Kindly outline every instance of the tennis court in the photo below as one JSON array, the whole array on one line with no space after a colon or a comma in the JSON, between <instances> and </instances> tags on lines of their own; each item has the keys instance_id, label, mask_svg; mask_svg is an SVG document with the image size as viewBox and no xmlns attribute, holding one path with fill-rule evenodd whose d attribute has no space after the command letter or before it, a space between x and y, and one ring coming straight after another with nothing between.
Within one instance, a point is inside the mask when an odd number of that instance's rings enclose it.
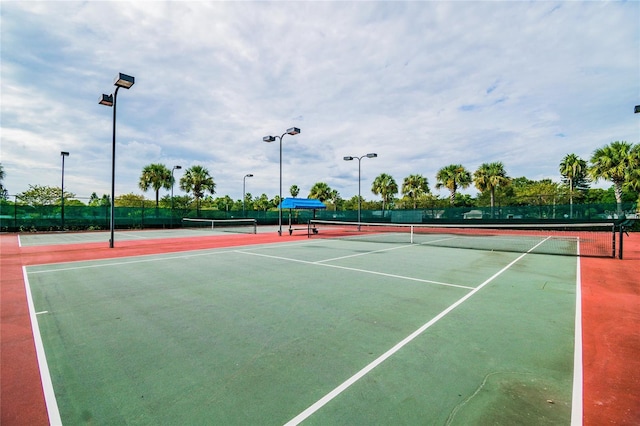
<instances>
[{"instance_id":1,"label":"tennis court","mask_svg":"<svg viewBox=\"0 0 640 426\"><path fill-rule=\"evenodd\" d=\"M568 424L582 416L581 371L573 367L580 352L580 321L576 321L579 299L579 257L536 254L544 239L535 240L523 253L433 246L430 242L444 239L442 235L431 234L414 243L359 241L352 239L281 238L284 242L141 256L29 266L24 268L37 344L46 355L46 370L40 362L50 419L60 419L62 423L131 424L447 424Z\"/></svg>"},{"instance_id":2,"label":"tennis court","mask_svg":"<svg viewBox=\"0 0 640 426\"><path fill-rule=\"evenodd\" d=\"M228 234L255 234L258 228L255 220L240 219L234 220L183 219L182 227L170 229L124 230L118 230L113 237L118 241L142 241L163 239L203 237ZM93 231L91 232L58 232L25 234L20 236L19 246L41 246L67 244L78 244L109 241L110 231ZM274 227L262 226L260 232L270 232Z\"/></svg>"}]
</instances>

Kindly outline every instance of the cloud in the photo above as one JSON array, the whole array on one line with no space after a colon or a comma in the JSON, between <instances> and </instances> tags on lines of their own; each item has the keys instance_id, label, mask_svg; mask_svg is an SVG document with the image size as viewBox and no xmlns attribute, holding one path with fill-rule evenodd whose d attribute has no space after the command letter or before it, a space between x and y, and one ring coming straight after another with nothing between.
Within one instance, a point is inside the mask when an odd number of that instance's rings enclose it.
<instances>
[{"instance_id":1,"label":"cloud","mask_svg":"<svg viewBox=\"0 0 640 426\"><path fill-rule=\"evenodd\" d=\"M141 193L137 185L142 166L156 162L186 168L199 163L209 169L217 184L217 193L240 199L244 174L255 174L246 184L252 194L277 195L279 183L279 145L263 143L263 135L279 135L292 126L301 127L301 134L283 138L283 192L296 183L304 196L315 182L324 181L348 199L357 193L357 165L341 158L377 152L377 159L362 159L363 196L371 199L370 183L379 173L390 173L399 184L409 174L423 174L434 187L436 170L452 163L462 163L472 171L483 162L502 161L510 175L559 180L558 163L570 151L587 159L595 149L614 140L638 141L638 120L630 112L639 92L638 3L539 2L5 2L2 13L2 163L6 171L5 185L12 194L26 190L28 184L58 185L60 149L71 153L65 168L65 187L79 195L110 192L112 110L96 104L100 93L113 93L113 79L119 71L135 76L136 84L129 90L119 90L117 108L116 192Z\"/></svg>"}]
</instances>

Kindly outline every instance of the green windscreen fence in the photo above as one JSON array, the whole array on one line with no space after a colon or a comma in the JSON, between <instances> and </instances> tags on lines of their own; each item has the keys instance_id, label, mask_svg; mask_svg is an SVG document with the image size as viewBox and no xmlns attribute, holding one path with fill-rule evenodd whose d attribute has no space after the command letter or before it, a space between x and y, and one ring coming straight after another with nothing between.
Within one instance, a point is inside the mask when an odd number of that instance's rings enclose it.
<instances>
[{"instance_id":1,"label":"green windscreen fence","mask_svg":"<svg viewBox=\"0 0 640 426\"><path fill-rule=\"evenodd\" d=\"M424 223L436 222L465 223L477 221L502 223L507 222L608 222L638 217L635 203L624 203L619 209L613 204L545 205L483 207L461 208L427 208L411 210L361 210L361 222ZM17 203L4 200L0 202L0 230L14 232L69 230L97 230L110 228L110 206L64 205L64 216L61 205L36 206L20 203L19 198ZM115 228L122 229L163 228L182 227L182 218L220 219L233 219L248 218L255 219L258 225L272 225L278 223L278 210L248 211L201 209L156 208L150 203L137 207L115 207ZM283 224L306 224L312 219L350 221L358 221L358 212L354 210L294 210L284 209L282 217Z\"/></svg>"}]
</instances>

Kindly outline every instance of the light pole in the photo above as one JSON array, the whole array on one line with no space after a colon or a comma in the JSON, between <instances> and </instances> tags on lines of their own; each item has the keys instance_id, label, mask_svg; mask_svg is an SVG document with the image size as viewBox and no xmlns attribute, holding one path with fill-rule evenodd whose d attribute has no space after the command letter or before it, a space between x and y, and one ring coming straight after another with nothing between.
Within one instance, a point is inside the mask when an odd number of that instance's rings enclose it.
<instances>
[{"instance_id":1,"label":"light pole","mask_svg":"<svg viewBox=\"0 0 640 426\"><path fill-rule=\"evenodd\" d=\"M278 138L280 143L280 175L279 198L280 198L279 205L279 228L278 233L281 237L282 233L282 139L286 134L293 135L299 134L302 131L298 128L292 127L280 136L267 136L263 137L263 141L268 143L273 142Z\"/></svg>"},{"instance_id":2,"label":"light pole","mask_svg":"<svg viewBox=\"0 0 640 426\"><path fill-rule=\"evenodd\" d=\"M357 221L358 223L358 228L360 227L361 219L361 159L366 157L367 158L376 158L378 154L374 153L370 153L359 157L348 156L342 157L346 161L351 161L357 158L358 162L358 217Z\"/></svg>"},{"instance_id":3,"label":"light pole","mask_svg":"<svg viewBox=\"0 0 640 426\"><path fill-rule=\"evenodd\" d=\"M173 219L174 199L174 170L178 169L179 171L182 167L179 165L177 165L172 168L171 175L172 176L171 181L171 227L173 227Z\"/></svg>"},{"instance_id":4,"label":"light pole","mask_svg":"<svg viewBox=\"0 0 640 426\"><path fill-rule=\"evenodd\" d=\"M62 163L62 172L61 193L61 230L64 231L64 167L65 157L69 156L69 152L61 151Z\"/></svg>"},{"instance_id":5,"label":"light pole","mask_svg":"<svg viewBox=\"0 0 640 426\"><path fill-rule=\"evenodd\" d=\"M253 174L246 174L243 178L243 196L242 200L243 212L243 219L245 216L245 201L246 195L245 191L246 179L248 177L253 177Z\"/></svg>"},{"instance_id":6,"label":"light pole","mask_svg":"<svg viewBox=\"0 0 640 426\"><path fill-rule=\"evenodd\" d=\"M115 198L115 162L116 140L116 110L117 96L119 88L129 89L135 82L135 77L120 73L119 73L114 82L116 89L112 95L103 94L99 102L99 104L111 107L113 108L113 120L112 143L112 168L111 191L110 227L110 237L109 244L110 248L114 248L115 210L114 212Z\"/></svg>"}]
</instances>

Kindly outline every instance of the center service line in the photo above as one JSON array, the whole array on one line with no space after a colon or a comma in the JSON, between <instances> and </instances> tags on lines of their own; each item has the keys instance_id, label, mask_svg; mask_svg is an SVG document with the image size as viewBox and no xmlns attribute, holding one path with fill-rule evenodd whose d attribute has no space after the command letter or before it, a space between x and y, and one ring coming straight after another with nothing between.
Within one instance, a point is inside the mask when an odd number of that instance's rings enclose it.
<instances>
[{"instance_id":1,"label":"center service line","mask_svg":"<svg viewBox=\"0 0 640 426\"><path fill-rule=\"evenodd\" d=\"M511 267L525 256L544 242L549 238L548 236L545 240L541 241L525 253L521 255L467 294L451 305L431 320L425 324L401 341L378 358L369 364L305 410L285 424L285 426L292 426L297 425L309 417L349 387L367 374L410 342L471 297L480 290Z\"/></svg>"}]
</instances>

